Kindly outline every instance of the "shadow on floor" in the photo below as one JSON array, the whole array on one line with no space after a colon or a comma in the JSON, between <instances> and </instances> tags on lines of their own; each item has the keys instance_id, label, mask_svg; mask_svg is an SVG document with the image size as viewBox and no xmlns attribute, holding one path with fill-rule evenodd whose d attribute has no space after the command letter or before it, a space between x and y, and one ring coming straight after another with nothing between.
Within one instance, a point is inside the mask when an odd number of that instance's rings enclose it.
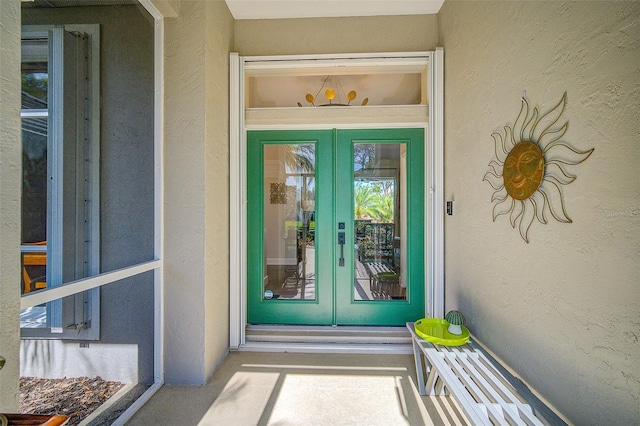
<instances>
[{"instance_id":1,"label":"shadow on floor","mask_svg":"<svg viewBox=\"0 0 640 426\"><path fill-rule=\"evenodd\" d=\"M419 395L415 383L415 370L413 357L408 355L313 354L231 352L205 386L164 385L126 425L357 425L436 425L465 424L450 397L424 397Z\"/></svg>"}]
</instances>

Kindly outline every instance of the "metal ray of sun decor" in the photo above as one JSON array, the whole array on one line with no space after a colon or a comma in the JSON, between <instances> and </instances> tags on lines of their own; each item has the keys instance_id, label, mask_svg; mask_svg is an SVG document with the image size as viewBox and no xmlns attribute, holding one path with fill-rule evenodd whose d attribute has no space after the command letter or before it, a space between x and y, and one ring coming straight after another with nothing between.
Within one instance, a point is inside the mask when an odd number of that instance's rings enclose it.
<instances>
[{"instance_id":1,"label":"metal ray of sun decor","mask_svg":"<svg viewBox=\"0 0 640 426\"><path fill-rule=\"evenodd\" d=\"M514 229L517 225L524 242L529 243L528 231L536 218L541 224L547 224L547 211L556 220L562 223L572 223L566 211L562 186L572 183L578 177L567 172L567 166L577 165L585 161L595 149L580 151L572 147L562 139L568 130L568 122L561 119L567 104L566 91L558 104L540 116L537 106L531 113L525 91L523 95L521 109L512 127L504 126L504 135L496 131L491 135L495 143L495 157L489 164L491 170L485 174L483 181L487 181L495 191L492 196L494 223L498 216L509 214L510 222Z\"/></svg>"}]
</instances>

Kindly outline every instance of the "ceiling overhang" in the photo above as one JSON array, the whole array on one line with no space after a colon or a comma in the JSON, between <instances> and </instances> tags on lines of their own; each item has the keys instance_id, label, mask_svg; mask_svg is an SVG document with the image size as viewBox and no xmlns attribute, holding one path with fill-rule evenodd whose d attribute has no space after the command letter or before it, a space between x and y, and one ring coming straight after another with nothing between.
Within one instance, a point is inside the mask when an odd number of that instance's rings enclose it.
<instances>
[{"instance_id":1,"label":"ceiling overhang","mask_svg":"<svg viewBox=\"0 0 640 426\"><path fill-rule=\"evenodd\" d=\"M232 14L236 20L251 19L276 19L299 18L335 17L365 16L410 15L437 14L445 0L225 0Z\"/></svg>"},{"instance_id":2,"label":"ceiling overhang","mask_svg":"<svg viewBox=\"0 0 640 426\"><path fill-rule=\"evenodd\" d=\"M137 0L21 0L22 8L53 8L76 7L103 6L108 6L127 5L138 4Z\"/></svg>"},{"instance_id":3,"label":"ceiling overhang","mask_svg":"<svg viewBox=\"0 0 640 426\"><path fill-rule=\"evenodd\" d=\"M300 18L375 16L437 14L445 0L225 0L230 11L236 20L256 19L277 19ZM22 0L22 8L50 8L73 7L127 5L138 4L138 0ZM195 0L199 1L215 1L213 0Z\"/></svg>"}]
</instances>

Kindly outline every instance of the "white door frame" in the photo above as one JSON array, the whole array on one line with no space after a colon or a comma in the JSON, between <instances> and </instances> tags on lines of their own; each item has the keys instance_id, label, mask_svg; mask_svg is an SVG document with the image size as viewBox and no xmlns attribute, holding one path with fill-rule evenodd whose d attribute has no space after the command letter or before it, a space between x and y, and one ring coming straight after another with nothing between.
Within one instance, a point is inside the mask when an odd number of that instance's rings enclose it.
<instances>
[{"instance_id":1,"label":"white door frame","mask_svg":"<svg viewBox=\"0 0 640 426\"><path fill-rule=\"evenodd\" d=\"M420 56L428 58L429 68L427 86L429 111L425 137L426 144L425 151L425 262L425 317L443 318L444 314L444 228L443 133L444 53L441 47L434 51L417 53L334 55L312 55L277 57L243 57L234 52L230 54L230 245L230 349L234 350L245 344L246 312L246 263L246 157L245 92L245 67L248 62L254 67L261 62L283 61L300 62L312 60L317 63L323 61L375 61L384 58L395 58L399 62ZM386 124L380 127L411 127L408 123ZM372 124L357 125L346 126L352 128L362 127L375 128ZM414 123L424 127L426 123ZM283 130L292 126L280 126Z\"/></svg>"}]
</instances>

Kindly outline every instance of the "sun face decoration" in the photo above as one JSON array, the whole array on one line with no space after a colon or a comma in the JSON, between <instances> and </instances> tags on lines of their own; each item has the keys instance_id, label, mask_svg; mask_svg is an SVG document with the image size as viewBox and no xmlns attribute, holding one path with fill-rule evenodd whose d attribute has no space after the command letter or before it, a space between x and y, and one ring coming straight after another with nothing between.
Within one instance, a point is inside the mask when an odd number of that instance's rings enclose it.
<instances>
[{"instance_id":1,"label":"sun face decoration","mask_svg":"<svg viewBox=\"0 0 640 426\"><path fill-rule=\"evenodd\" d=\"M489 164L491 170L485 174L483 180L489 182L495 191L490 199L494 203L493 214L493 222L500 215L509 214L512 227L518 226L520 234L525 241L529 243L528 232L535 218L542 224L547 224L547 211L556 220L563 223L572 223L566 211L562 186L572 183L578 177L567 172L567 166L580 164L588 158L594 150L582 151L576 150L562 140L568 128L568 122L560 123L561 118L566 106L567 93L565 92L559 103L541 116L535 107L530 115L528 100L523 94L521 109L512 127L504 126L504 134L496 132L492 134L495 144L495 157Z\"/></svg>"}]
</instances>

